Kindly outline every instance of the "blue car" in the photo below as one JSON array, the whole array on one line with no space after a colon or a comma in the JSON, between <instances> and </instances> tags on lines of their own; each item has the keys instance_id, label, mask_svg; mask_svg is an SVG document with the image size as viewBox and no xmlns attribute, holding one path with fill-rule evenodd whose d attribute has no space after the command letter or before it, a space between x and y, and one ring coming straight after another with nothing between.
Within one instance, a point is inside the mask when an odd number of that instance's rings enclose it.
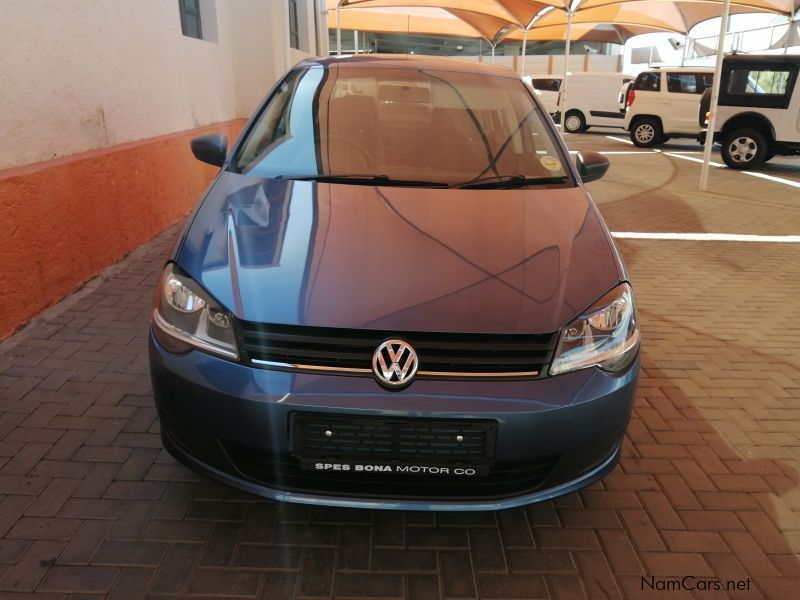
<instances>
[{"instance_id":1,"label":"blue car","mask_svg":"<svg viewBox=\"0 0 800 600\"><path fill-rule=\"evenodd\" d=\"M615 245L583 183L603 176L609 160L593 151L571 157L549 118L522 80L507 69L446 59L367 55L309 60L296 66L271 90L229 152L226 138L212 134L192 140L195 157L221 168L186 224L157 286L149 344L151 373L164 446L179 460L204 475L247 492L282 501L350 507L417 510L494 510L544 500L580 489L601 478L616 465L633 403L639 365L639 333L633 292Z\"/></svg>"}]
</instances>

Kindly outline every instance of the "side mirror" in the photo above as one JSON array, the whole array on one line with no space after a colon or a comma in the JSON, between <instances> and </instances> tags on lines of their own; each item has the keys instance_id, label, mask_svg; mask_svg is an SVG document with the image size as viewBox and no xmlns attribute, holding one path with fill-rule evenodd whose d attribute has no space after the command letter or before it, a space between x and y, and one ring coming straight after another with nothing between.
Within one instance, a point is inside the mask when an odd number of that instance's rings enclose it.
<instances>
[{"instance_id":1,"label":"side mirror","mask_svg":"<svg viewBox=\"0 0 800 600\"><path fill-rule=\"evenodd\" d=\"M576 162L579 174L584 183L586 183L597 180L603 177L607 171L610 165L610 160L605 156L595 151L581 151L576 156Z\"/></svg>"},{"instance_id":2,"label":"side mirror","mask_svg":"<svg viewBox=\"0 0 800 600\"><path fill-rule=\"evenodd\" d=\"M219 134L209 134L192 139L190 144L192 152L197 159L203 162L220 167L224 164L227 153L227 136Z\"/></svg>"}]
</instances>

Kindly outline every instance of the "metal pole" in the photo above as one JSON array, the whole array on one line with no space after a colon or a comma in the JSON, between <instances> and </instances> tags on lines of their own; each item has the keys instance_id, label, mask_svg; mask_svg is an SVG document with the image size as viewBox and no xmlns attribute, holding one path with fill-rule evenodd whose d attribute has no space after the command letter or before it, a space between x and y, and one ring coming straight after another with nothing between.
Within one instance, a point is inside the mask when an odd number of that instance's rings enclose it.
<instances>
[{"instance_id":1,"label":"metal pole","mask_svg":"<svg viewBox=\"0 0 800 600\"><path fill-rule=\"evenodd\" d=\"M788 54L788 49L790 45L793 32L794 24L794 20L796 16L797 12L796 9L789 17L786 40L784 46L783 54Z\"/></svg>"},{"instance_id":2,"label":"metal pole","mask_svg":"<svg viewBox=\"0 0 800 600\"><path fill-rule=\"evenodd\" d=\"M688 34L684 36L684 46L682 50L681 66L684 66L686 55L687 47L688 49L689 39Z\"/></svg>"},{"instance_id":3,"label":"metal pole","mask_svg":"<svg viewBox=\"0 0 800 600\"><path fill-rule=\"evenodd\" d=\"M358 31L354 29L354 53L357 54L359 53L359 40Z\"/></svg>"},{"instance_id":4,"label":"metal pole","mask_svg":"<svg viewBox=\"0 0 800 600\"><path fill-rule=\"evenodd\" d=\"M524 34L522 48L520 75L525 76L525 65L526 53L527 39L529 30L529 26L524 29Z\"/></svg>"},{"instance_id":5,"label":"metal pole","mask_svg":"<svg viewBox=\"0 0 800 600\"><path fill-rule=\"evenodd\" d=\"M495 44L492 44L491 47L491 64L494 64L495 54Z\"/></svg>"},{"instance_id":6,"label":"metal pole","mask_svg":"<svg viewBox=\"0 0 800 600\"><path fill-rule=\"evenodd\" d=\"M725 39L727 32L729 18L730 0L724 0L723 4L718 43L714 76L712 87L711 101L709 110L710 114L709 122L707 127L700 181L700 191L706 191L708 183L709 166L714 140L714 134L716 127L716 120L723 58L724 54Z\"/></svg>"},{"instance_id":7,"label":"metal pole","mask_svg":"<svg viewBox=\"0 0 800 600\"><path fill-rule=\"evenodd\" d=\"M336 11L336 36L337 52L337 56L341 54L341 25L340 8L337 4Z\"/></svg>"},{"instance_id":8,"label":"metal pole","mask_svg":"<svg viewBox=\"0 0 800 600\"><path fill-rule=\"evenodd\" d=\"M566 97L567 86L568 66L571 47L571 30L573 14L571 10L567 13L568 17L566 35L565 53L564 62L564 68L563 77L560 88L560 107L560 121L562 132L564 132Z\"/></svg>"}]
</instances>

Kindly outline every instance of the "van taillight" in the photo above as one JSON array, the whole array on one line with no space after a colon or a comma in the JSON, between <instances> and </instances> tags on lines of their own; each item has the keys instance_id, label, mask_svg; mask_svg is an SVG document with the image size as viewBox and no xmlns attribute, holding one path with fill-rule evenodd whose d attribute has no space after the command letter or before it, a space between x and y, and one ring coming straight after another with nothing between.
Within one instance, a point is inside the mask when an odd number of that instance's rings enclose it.
<instances>
[{"instance_id":1,"label":"van taillight","mask_svg":"<svg viewBox=\"0 0 800 600\"><path fill-rule=\"evenodd\" d=\"M710 120L710 111L708 112L706 112L705 119L705 125L708 125Z\"/></svg>"},{"instance_id":2,"label":"van taillight","mask_svg":"<svg viewBox=\"0 0 800 600\"><path fill-rule=\"evenodd\" d=\"M635 99L635 92L633 88L632 88L628 91L627 102L627 107L631 107Z\"/></svg>"}]
</instances>

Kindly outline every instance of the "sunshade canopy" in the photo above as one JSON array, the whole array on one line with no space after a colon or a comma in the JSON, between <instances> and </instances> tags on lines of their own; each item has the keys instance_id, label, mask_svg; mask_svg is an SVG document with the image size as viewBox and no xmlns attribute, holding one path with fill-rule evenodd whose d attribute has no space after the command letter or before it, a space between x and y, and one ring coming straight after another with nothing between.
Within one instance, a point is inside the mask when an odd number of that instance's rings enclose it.
<instances>
[{"instance_id":1,"label":"sunshade canopy","mask_svg":"<svg viewBox=\"0 0 800 600\"><path fill-rule=\"evenodd\" d=\"M621 33L634 26L650 27L649 31L672 31L686 34L696 24L720 15L722 0L581 0L576 6L573 0L328 0L328 8L343 7L342 15L355 8L361 9L382 7L443 9L462 20L480 35L492 43L496 43L510 33L512 39L519 39L523 35L511 32L517 28L522 29L532 25L533 29L564 25L567 19L566 12L569 6L573 7L573 24L595 24L583 30L586 34L601 23L622 27ZM790 15L800 7L800 0L732 0L731 14L759 11ZM369 29L355 26L357 19L350 19L354 29ZM552 28L550 36L556 36L558 31ZM547 7L556 9L542 14ZM550 39L563 39L563 34ZM528 39L544 39L537 36ZM367 12L359 10L357 15ZM429 24L426 31L433 29Z\"/></svg>"},{"instance_id":2,"label":"sunshade canopy","mask_svg":"<svg viewBox=\"0 0 800 600\"><path fill-rule=\"evenodd\" d=\"M624 26L648 26L664 30L686 34L699 23L721 15L721 3L716 0L685 2L661 0L629 0L624 2L587 7L582 6L572 17L572 24L589 23L607 23ZM534 28L565 24L568 17L564 11L552 10L536 21ZM730 9L731 14L753 12L754 8L732 3ZM590 2L596 2L602 0L586 0Z\"/></svg>"}]
</instances>

